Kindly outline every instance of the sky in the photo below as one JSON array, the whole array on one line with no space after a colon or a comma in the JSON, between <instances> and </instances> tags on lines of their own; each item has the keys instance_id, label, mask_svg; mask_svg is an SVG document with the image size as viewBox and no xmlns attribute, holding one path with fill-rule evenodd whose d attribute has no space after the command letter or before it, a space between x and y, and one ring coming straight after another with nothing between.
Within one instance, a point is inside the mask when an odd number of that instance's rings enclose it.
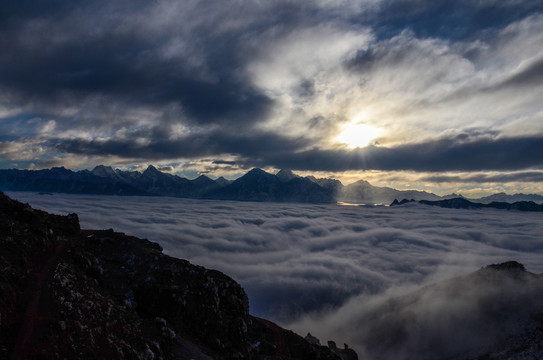
<instances>
[{"instance_id":1,"label":"sky","mask_svg":"<svg viewBox=\"0 0 543 360\"><path fill-rule=\"evenodd\" d=\"M336 178L347 184L363 178L375 185L387 185L402 189L422 189L444 194L454 191L473 196L501 191L543 194L543 3L534 0L428 1L420 0L210 1L54 0L46 2L23 0L2 4L0 19L0 168L39 169L60 166L80 170L102 164L128 169L141 169L151 163L192 179L199 174L234 178L256 166L271 171L286 168L301 174Z\"/></svg>"},{"instance_id":2,"label":"sky","mask_svg":"<svg viewBox=\"0 0 543 360\"><path fill-rule=\"evenodd\" d=\"M462 282L460 289L446 285L430 292L426 286L471 273L484 266L513 260L521 262L529 272L543 273L542 213L535 213L488 209L481 210L447 209L415 204L392 207L356 207L331 204L318 205L219 201L152 197L121 197L59 194L49 195L21 192L7 194L36 208L63 215L77 212L82 228L91 229L109 228L160 243L165 253L213 269L218 269L238 281L248 294L251 313L278 323L304 336L309 331L324 343L333 339L341 347L344 342L357 350L361 359L364 350L383 355L376 359L452 359L451 353L475 343L480 351L483 337L502 338L507 331L503 320L500 325L490 326L477 310L485 297L490 296L489 308L506 317L507 310L500 312L498 300L533 290L531 286L503 286L495 293L481 285ZM414 292L420 300L410 300L407 307L392 307L388 300ZM409 328L409 338L402 342L389 340L388 335L398 333L397 325ZM442 341L439 357L425 354L429 344ZM525 301L520 305L507 305L520 313L531 306ZM537 306L541 309L541 287L537 287ZM409 350L416 352L407 356L396 353ZM468 330L472 322L475 330Z\"/></svg>"}]
</instances>

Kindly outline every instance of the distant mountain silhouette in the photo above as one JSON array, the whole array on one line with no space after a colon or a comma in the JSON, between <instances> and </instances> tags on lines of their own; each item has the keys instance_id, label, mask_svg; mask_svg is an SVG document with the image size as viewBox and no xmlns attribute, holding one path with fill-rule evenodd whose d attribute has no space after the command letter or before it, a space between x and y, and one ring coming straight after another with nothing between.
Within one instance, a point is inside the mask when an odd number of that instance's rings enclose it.
<instances>
[{"instance_id":1,"label":"distant mountain silhouette","mask_svg":"<svg viewBox=\"0 0 543 360\"><path fill-rule=\"evenodd\" d=\"M0 170L0 188L4 190L17 191L29 191L90 194L119 195L154 195L151 193L137 188L131 185L114 180L110 180L96 175L88 171L73 172L62 167L43 170L17 170L13 169L7 170Z\"/></svg>"},{"instance_id":2,"label":"distant mountain silhouette","mask_svg":"<svg viewBox=\"0 0 543 360\"><path fill-rule=\"evenodd\" d=\"M419 200L438 200L443 198L440 196L423 191L411 190L398 190L387 187L377 187L364 180L360 180L352 184L343 187L339 194L338 199L339 201L359 203L370 203L368 204L380 203L387 204L391 202L395 199L403 199L403 198Z\"/></svg>"},{"instance_id":3,"label":"distant mountain silhouette","mask_svg":"<svg viewBox=\"0 0 543 360\"><path fill-rule=\"evenodd\" d=\"M443 208L466 209L474 209L491 208L509 210L513 210L533 212L543 212L543 204L540 205L532 201L519 201L511 203L503 202L493 202L486 204L483 203L470 201L464 198L456 198L452 199L447 199L435 201L421 200L418 202L421 204L443 207ZM407 203L414 202L414 200L403 199L401 202L396 199L389 205L393 206L402 205Z\"/></svg>"},{"instance_id":4,"label":"distant mountain silhouette","mask_svg":"<svg viewBox=\"0 0 543 360\"><path fill-rule=\"evenodd\" d=\"M246 201L306 202L315 203L326 203L335 202L335 193L333 188L320 186L317 181L297 176L290 172L284 171L278 176L256 168L233 182L222 178L215 180L203 175L193 180L161 172L155 167L151 165L143 172L115 170L108 166L99 165L91 171L84 170L76 172L63 168L54 168L50 170L33 171L29 170L0 170L0 189L14 191L29 191L94 194L117 195L154 195L178 197ZM328 181L340 183L335 180Z\"/></svg>"},{"instance_id":5,"label":"distant mountain silhouette","mask_svg":"<svg viewBox=\"0 0 543 360\"><path fill-rule=\"evenodd\" d=\"M211 191L203 196L208 199L258 201L274 201L277 196L281 182L277 176L268 173L260 169L255 168L225 187Z\"/></svg>"},{"instance_id":6,"label":"distant mountain silhouette","mask_svg":"<svg viewBox=\"0 0 543 360\"><path fill-rule=\"evenodd\" d=\"M187 179L161 172L153 166L151 164L141 175L135 178L132 184L139 189L143 189L149 192L165 196L184 197L189 197L192 191L192 183Z\"/></svg>"},{"instance_id":7,"label":"distant mountain silhouette","mask_svg":"<svg viewBox=\"0 0 543 360\"><path fill-rule=\"evenodd\" d=\"M291 173L279 172L282 176L270 174L260 169L255 168L229 185L206 193L204 197L210 199L228 200L259 201L294 202L325 203L335 202L334 193L328 189L322 187L309 179L295 176Z\"/></svg>"},{"instance_id":8,"label":"distant mountain silhouette","mask_svg":"<svg viewBox=\"0 0 543 360\"><path fill-rule=\"evenodd\" d=\"M93 173L99 176L124 183L146 192L158 195L189 198L196 198L208 191L220 187L221 184L203 175L193 180L189 180L185 178L161 172L155 167L151 165L142 173L136 172L125 172L101 165L92 170Z\"/></svg>"},{"instance_id":9,"label":"distant mountain silhouette","mask_svg":"<svg viewBox=\"0 0 543 360\"><path fill-rule=\"evenodd\" d=\"M343 187L343 185L339 180L326 178L316 178L313 176L307 176L306 179L308 179L322 187L331 191L335 194L337 200L337 198L339 193Z\"/></svg>"},{"instance_id":10,"label":"distant mountain silhouette","mask_svg":"<svg viewBox=\"0 0 543 360\"><path fill-rule=\"evenodd\" d=\"M438 201L461 198L473 203L489 204L494 203L491 207L504 208L508 206L495 203L521 203L516 206L526 209L534 206L522 202L543 202L543 196L534 194L521 194L509 195L501 193L479 199L467 199L457 194L441 196L425 191L411 190L399 190L388 187L373 186L364 179L345 186L338 180L311 176L303 177L284 169L275 174L271 174L261 169L255 168L234 181L221 177L215 180L204 175L192 180L163 172L151 165L143 172L114 169L108 166L100 165L91 170L73 171L60 167L44 170L34 170L0 169L0 190L9 191L24 191L116 195L146 195L243 201L262 201L316 203L332 203L337 201L354 203L375 204L389 204L396 199L407 199L431 201Z\"/></svg>"},{"instance_id":11,"label":"distant mountain silhouette","mask_svg":"<svg viewBox=\"0 0 543 360\"><path fill-rule=\"evenodd\" d=\"M215 181L218 185L223 186L225 186L231 184L233 181L225 179L225 178L221 176L217 179Z\"/></svg>"},{"instance_id":12,"label":"distant mountain silhouette","mask_svg":"<svg viewBox=\"0 0 543 360\"><path fill-rule=\"evenodd\" d=\"M281 182L287 182L298 177L298 176L291 171L282 169L275 175L278 177Z\"/></svg>"},{"instance_id":13,"label":"distant mountain silhouette","mask_svg":"<svg viewBox=\"0 0 543 360\"><path fill-rule=\"evenodd\" d=\"M511 203L523 201L531 201L539 203L543 203L543 196L535 194L520 194L509 195L505 193L501 192L488 196L477 199L478 202L486 203L497 202L504 202Z\"/></svg>"}]
</instances>

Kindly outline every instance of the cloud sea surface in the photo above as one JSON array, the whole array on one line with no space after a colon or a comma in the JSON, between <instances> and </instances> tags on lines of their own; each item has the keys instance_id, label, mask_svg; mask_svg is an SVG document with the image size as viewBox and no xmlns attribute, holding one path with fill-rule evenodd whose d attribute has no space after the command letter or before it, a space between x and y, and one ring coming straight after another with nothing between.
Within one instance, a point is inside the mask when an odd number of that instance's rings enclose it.
<instances>
[{"instance_id":1,"label":"cloud sea surface","mask_svg":"<svg viewBox=\"0 0 543 360\"><path fill-rule=\"evenodd\" d=\"M482 210L445 209L414 204L395 207L362 207L330 205L213 201L160 197L127 197L21 193L7 194L34 207L58 214L78 213L82 228L109 228L161 243L166 254L190 260L194 263L223 271L241 283L249 296L252 314L268 318L303 333L308 331L329 338L338 333L348 334L350 330L337 325L342 323L353 330L352 314L363 310L361 305L420 288L424 285L475 271L485 265L511 260L522 262L530 272L542 273L543 227L542 214L488 209ZM310 320L307 315L318 316L321 321Z\"/></svg>"}]
</instances>

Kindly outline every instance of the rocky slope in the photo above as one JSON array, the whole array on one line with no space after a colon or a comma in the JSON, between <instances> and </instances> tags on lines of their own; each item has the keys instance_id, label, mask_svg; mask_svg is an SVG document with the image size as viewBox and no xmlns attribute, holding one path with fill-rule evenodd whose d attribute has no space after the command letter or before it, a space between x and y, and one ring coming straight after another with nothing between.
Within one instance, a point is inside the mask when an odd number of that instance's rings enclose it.
<instances>
[{"instance_id":1,"label":"rocky slope","mask_svg":"<svg viewBox=\"0 0 543 360\"><path fill-rule=\"evenodd\" d=\"M0 359L25 359L87 359L92 358L127 359L354 359L356 354L310 343L301 337L268 321L250 316L247 296L240 285L224 274L164 255L158 244L109 230L80 230L77 214L65 216L52 215L10 199L0 192L0 320Z\"/></svg>"},{"instance_id":2,"label":"rocky slope","mask_svg":"<svg viewBox=\"0 0 543 360\"><path fill-rule=\"evenodd\" d=\"M490 265L468 275L455 278L428 286L409 294L390 298L382 302L369 306L364 314L358 316L357 320L361 325L356 335L358 344L363 344L361 358L375 360L418 359L423 360L445 359L450 360L482 360L543 359L543 276L526 271L523 265L514 261L504 263Z\"/></svg>"}]
</instances>

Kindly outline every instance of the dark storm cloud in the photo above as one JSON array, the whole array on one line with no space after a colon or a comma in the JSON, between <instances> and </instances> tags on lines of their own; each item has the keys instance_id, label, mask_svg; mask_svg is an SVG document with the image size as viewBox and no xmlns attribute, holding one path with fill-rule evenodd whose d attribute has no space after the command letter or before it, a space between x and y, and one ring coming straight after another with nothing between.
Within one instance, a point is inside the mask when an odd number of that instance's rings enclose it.
<instances>
[{"instance_id":1,"label":"dark storm cloud","mask_svg":"<svg viewBox=\"0 0 543 360\"><path fill-rule=\"evenodd\" d=\"M330 171L341 171L362 169L385 170L443 171L450 170L463 170L467 171L486 170L513 170L543 166L543 136L504 138L506 137L476 136L463 134L453 137L447 137L421 143L401 145L391 148L375 146L351 150L322 150L318 149L303 151L284 157L279 154L269 153L266 162L278 168L286 168L299 170Z\"/></svg>"},{"instance_id":2,"label":"dark storm cloud","mask_svg":"<svg viewBox=\"0 0 543 360\"><path fill-rule=\"evenodd\" d=\"M71 2L57 1L47 6L25 1L7 5L0 16L0 44L3 54L0 60L0 75L3 87L20 96L19 101L62 101L62 95L69 93L76 96L103 95L122 99L128 103L162 105L172 102L180 102L190 121L207 123L219 121L253 123L265 117L273 102L238 71L250 60L255 42L268 31L285 33L304 23L319 23L333 20L317 8L281 2L269 7L265 18L258 8L244 7L250 17L255 17L230 31L216 33L211 24L205 21L188 29L167 27L150 37L141 30L139 21L158 21L141 16L152 11L154 5L143 2L124 2L110 4L98 1L80 3L76 6ZM428 34L436 34L441 29L472 31L477 27L494 26L513 21L538 7L525 2L514 6L489 2L477 6L468 1L462 7L447 1L412 1L408 2L384 1L378 10L366 9L367 14L379 13L362 21L363 25L385 27L396 34L407 27ZM159 55L162 47L179 36L188 44L179 57L170 58ZM197 11L187 6L187 12L193 11L195 16L207 14L211 20L220 15L232 15L219 6L196 5ZM200 50L202 58L196 69L186 62ZM300 85L300 93L312 94L311 79ZM180 23L187 20L180 14ZM217 19L228 23L228 18Z\"/></svg>"},{"instance_id":3,"label":"dark storm cloud","mask_svg":"<svg viewBox=\"0 0 543 360\"><path fill-rule=\"evenodd\" d=\"M157 129L150 143L141 142L136 138L121 140L51 140L51 142L58 141L56 147L63 152L75 154L100 155L114 155L128 158L133 157L135 153L146 159L207 156L217 154L231 154L239 157L237 164L247 167L261 167L270 166L299 170L327 171L368 170L462 171L493 170L518 170L530 167L543 167L543 159L540 155L543 151L543 137L517 137L511 138L497 137L493 134L462 134L421 143L401 145L394 147L369 146L364 148L329 150L316 149L304 150L310 144L309 140L301 138L293 139L272 133L264 133L252 134L206 133L171 139L164 137L168 133L163 129Z\"/></svg>"},{"instance_id":4,"label":"dark storm cloud","mask_svg":"<svg viewBox=\"0 0 543 360\"><path fill-rule=\"evenodd\" d=\"M55 104L61 107L69 96L76 104L89 97L101 97L120 104L124 107L148 105L155 108L174 103L181 105L186 121L199 124L233 123L239 126L249 126L265 119L274 102L252 83L245 71L247 64L257 56L261 41L283 36L297 29L307 26L336 21L316 6L281 1L265 5L250 2L238 8L225 3L191 3L127 1L107 2L97 0L80 3L57 1L46 6L29 1L11 4L2 9L0 16L0 46L3 55L0 59L0 88L7 90L5 96L13 106L32 103L40 113ZM309 80L299 88L304 94L311 94L311 81Z\"/></svg>"},{"instance_id":5,"label":"dark storm cloud","mask_svg":"<svg viewBox=\"0 0 543 360\"><path fill-rule=\"evenodd\" d=\"M330 136L359 109L379 98L398 105L398 114L439 102L454 90L466 97L496 90L522 87L528 91L541 83L541 61L528 54L533 63L500 59L510 71L498 78L472 72L478 66L485 70L485 62L472 64L462 56L472 50L491 55L499 42L482 45L474 42L498 36L504 27L522 19L531 19L511 34L523 38L522 27L537 24L542 5L532 1L439 1L322 2L308 3L287 1L230 3L226 2L127 1L94 1L78 2L55 0L46 4L27 0L8 3L0 9L0 91L1 141L23 142L22 138L34 138L36 156L46 158L77 154L81 165L91 166L88 156L112 155L126 159L156 160L182 158L235 156L236 165L334 171L361 169L441 171L446 170L516 169L542 165L534 154L542 149L540 138L479 138L468 141L441 138L394 147L372 146L357 150L328 150L316 141L335 142ZM431 93L402 103L402 96L425 91ZM493 80L474 85L460 81L465 77ZM32 155L20 160L10 151L9 160L41 162ZM363 94L375 94L375 99L357 98ZM518 112L504 115L506 121L518 116ZM436 84L453 89L443 94ZM283 133L287 123L294 139ZM446 129L448 125L436 126L435 134ZM358 85L349 82L363 73ZM439 114L434 123L444 122ZM389 99L386 94L401 94ZM178 135L181 126L185 135Z\"/></svg>"},{"instance_id":6,"label":"dark storm cloud","mask_svg":"<svg viewBox=\"0 0 543 360\"><path fill-rule=\"evenodd\" d=\"M154 25L140 22L157 22L161 19L146 18L144 14L153 13L155 4L124 2L119 4L94 1L72 6L65 2L40 13L28 4L15 6L2 14L0 26L0 45L3 55L0 59L0 85L9 91L11 101L20 104L34 102L38 108L40 103L62 103L66 95L82 99L89 96L104 96L122 102L127 106L131 104L161 106L174 102L181 105L188 121L203 123L229 122L240 124L249 124L262 120L272 104L271 100L254 87L240 70L250 58L250 33L258 35L259 29L252 27L264 25L248 21L235 31L213 32L212 24L197 24L187 28L170 24L150 35L145 33L145 28ZM206 10L204 5L200 5L194 15L199 17ZM215 8L210 7L208 13L211 22ZM189 21L180 13L179 22ZM273 19L264 28L273 26ZM230 18L219 19L226 24ZM180 49L175 48L178 43L182 44ZM187 4L187 12L192 9Z\"/></svg>"},{"instance_id":7,"label":"dark storm cloud","mask_svg":"<svg viewBox=\"0 0 543 360\"><path fill-rule=\"evenodd\" d=\"M4 4L0 9L0 25L5 26L10 21L14 21L21 18L29 18L29 19L42 17L45 15L50 15L58 13L62 13L71 10L75 7L75 3L73 1L65 0L53 0L46 2L37 2L33 0L21 0L19 1L15 1Z\"/></svg>"},{"instance_id":8,"label":"dark storm cloud","mask_svg":"<svg viewBox=\"0 0 543 360\"><path fill-rule=\"evenodd\" d=\"M8 88L18 95L21 103L28 101L62 103L66 94L82 98L95 95L107 96L124 102L127 107L138 105L162 106L172 103L179 103L190 122L198 123L227 122L236 123L240 125L253 123L264 117L273 102L243 79L224 74L212 83L197 78L182 69L173 61L165 61L158 59L145 59L141 65L133 62L151 45L134 38L118 39L105 37L67 45L51 54L42 55L31 52L21 55L19 50L14 52L20 56L5 56L0 62L0 76L3 86ZM229 54L221 54L226 58Z\"/></svg>"},{"instance_id":9,"label":"dark storm cloud","mask_svg":"<svg viewBox=\"0 0 543 360\"><path fill-rule=\"evenodd\" d=\"M309 141L302 139L290 139L279 134L271 133L234 134L222 131L188 135L183 137L172 139L167 138L167 130L158 127L151 130L146 130L142 133L151 133L150 142L140 142L137 137L125 139L93 140L78 139L70 140L57 139L57 149L63 152L75 154L102 155L115 155L121 157L131 158L136 154L141 157L147 159L175 158L180 157L191 158L219 154L233 154L250 157L254 162L269 157L269 153L280 153L285 155L307 145Z\"/></svg>"},{"instance_id":10,"label":"dark storm cloud","mask_svg":"<svg viewBox=\"0 0 543 360\"><path fill-rule=\"evenodd\" d=\"M212 163L218 165L236 165L236 161L217 160L213 160Z\"/></svg>"},{"instance_id":11,"label":"dark storm cloud","mask_svg":"<svg viewBox=\"0 0 543 360\"><path fill-rule=\"evenodd\" d=\"M477 174L469 175L471 174L455 175L438 175L426 176L421 179L425 181L436 182L474 183L497 183L520 182L543 182L543 172L539 171L523 171L521 172L490 174Z\"/></svg>"},{"instance_id":12,"label":"dark storm cloud","mask_svg":"<svg viewBox=\"0 0 543 360\"><path fill-rule=\"evenodd\" d=\"M406 28L414 31L417 36L422 38L435 37L457 40L471 39L475 37L484 38L493 30L525 17L535 12L543 11L543 6L537 1L496 1L492 0L478 1L462 0L453 2L445 0L430 1L424 0L414 0L402 1L391 0L382 2L377 14L372 19L372 25L379 36L386 38L397 34Z\"/></svg>"}]
</instances>

